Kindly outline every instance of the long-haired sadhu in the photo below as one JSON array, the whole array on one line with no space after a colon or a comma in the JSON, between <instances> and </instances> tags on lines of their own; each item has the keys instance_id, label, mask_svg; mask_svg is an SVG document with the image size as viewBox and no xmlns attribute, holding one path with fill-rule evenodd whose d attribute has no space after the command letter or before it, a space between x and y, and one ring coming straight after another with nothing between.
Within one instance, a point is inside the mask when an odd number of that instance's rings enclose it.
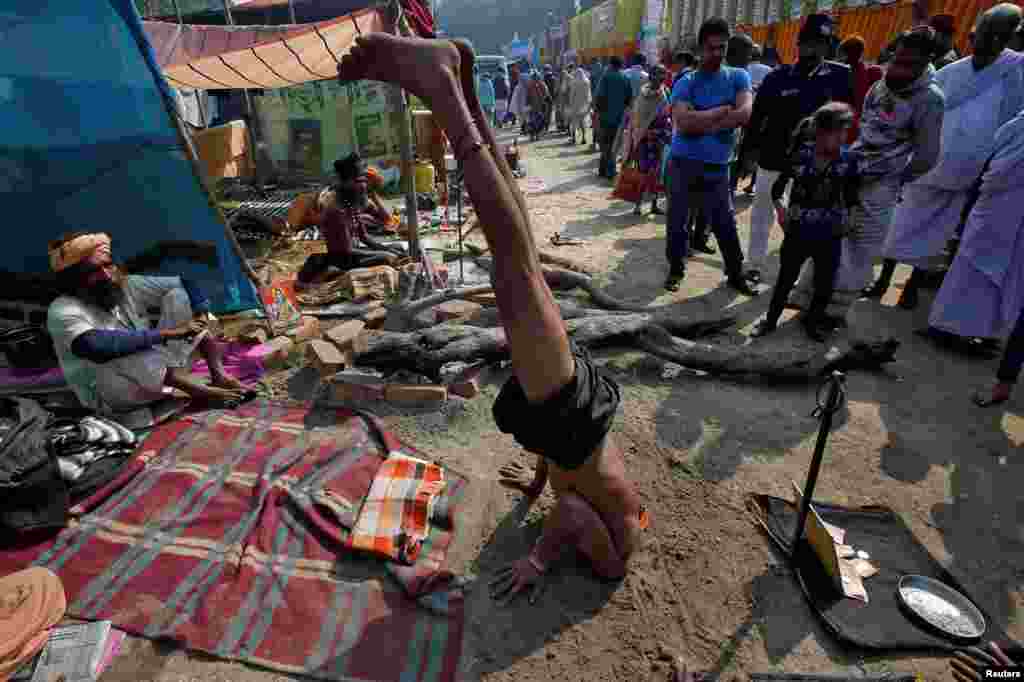
<instances>
[{"instance_id":1,"label":"long-haired sadhu","mask_svg":"<svg viewBox=\"0 0 1024 682\"><path fill-rule=\"evenodd\" d=\"M110 236L104 233L73 233L49 243L49 260L62 293L49 307L47 325L66 379L83 406L108 414L128 412L168 397L176 388L195 400L231 406L250 394L250 389L226 373L223 364L223 350L208 332L206 319L210 308L209 300L195 284L183 278L129 275L112 260ZM213 381L207 386L189 376L194 352L206 359ZM160 318L156 330L148 325L148 310L160 310Z\"/></svg>"},{"instance_id":2,"label":"long-haired sadhu","mask_svg":"<svg viewBox=\"0 0 1024 682\"><path fill-rule=\"evenodd\" d=\"M493 281L500 314L508 340L514 374L502 389L492 410L499 429L512 434L527 451L537 455L537 467L531 482L523 469L511 466L502 470L502 482L535 498L549 480L558 498L538 542L527 555L501 571L491 585L494 599L509 600L522 593L536 601L546 574L569 546L586 556L599 576L609 579L623 578L631 555L638 549L648 518L635 489L626 475L624 459L608 432L620 403L619 386L599 371L584 352L571 345L558 306L544 278L523 198L480 108L473 87L473 52L464 43L403 38L380 33L361 37L338 67L342 81L369 79L395 83L426 102L445 131L464 170L467 185L494 259Z\"/></svg>"}]
</instances>

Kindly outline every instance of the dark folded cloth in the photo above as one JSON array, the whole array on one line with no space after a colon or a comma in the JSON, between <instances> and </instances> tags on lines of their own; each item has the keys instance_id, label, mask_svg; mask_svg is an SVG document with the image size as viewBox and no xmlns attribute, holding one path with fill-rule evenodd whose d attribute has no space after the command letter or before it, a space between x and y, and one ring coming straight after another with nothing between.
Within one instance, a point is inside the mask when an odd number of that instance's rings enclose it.
<instances>
[{"instance_id":1,"label":"dark folded cloth","mask_svg":"<svg viewBox=\"0 0 1024 682\"><path fill-rule=\"evenodd\" d=\"M542 403L530 404L516 376L511 377L502 388L493 407L493 414L497 427L504 433L510 433L526 451L546 457L563 469L577 469L590 457L601 444L610 429L621 400L620 390L615 381L602 373L584 350L573 345L576 370L573 379L554 396Z\"/></svg>"}]
</instances>

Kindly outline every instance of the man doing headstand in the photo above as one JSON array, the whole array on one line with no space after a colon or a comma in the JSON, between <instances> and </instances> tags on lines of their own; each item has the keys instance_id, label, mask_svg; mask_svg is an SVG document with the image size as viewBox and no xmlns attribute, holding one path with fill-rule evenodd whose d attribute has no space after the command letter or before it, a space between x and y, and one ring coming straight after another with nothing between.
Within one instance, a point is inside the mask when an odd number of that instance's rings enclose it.
<instances>
[{"instance_id":1,"label":"man doing headstand","mask_svg":"<svg viewBox=\"0 0 1024 682\"><path fill-rule=\"evenodd\" d=\"M638 547L647 518L633 485L627 478L621 453L608 433L620 401L619 387L596 368L585 354L571 345L556 302L544 278L523 198L483 116L473 88L473 52L466 44L373 34L361 37L339 66L339 78L344 81L369 79L395 83L426 102L445 130L465 171L466 183L495 260L492 279L509 346L514 375L503 388L493 409L500 430L513 434L522 447L538 456L538 467L532 485L513 475L504 481L536 497L549 479L559 500L546 520L543 535L529 554L503 570L492 584L494 598L510 599L524 592L535 602L542 584L542 578L568 545L587 555L598 575L615 580L624 576L629 558Z\"/></svg>"}]
</instances>

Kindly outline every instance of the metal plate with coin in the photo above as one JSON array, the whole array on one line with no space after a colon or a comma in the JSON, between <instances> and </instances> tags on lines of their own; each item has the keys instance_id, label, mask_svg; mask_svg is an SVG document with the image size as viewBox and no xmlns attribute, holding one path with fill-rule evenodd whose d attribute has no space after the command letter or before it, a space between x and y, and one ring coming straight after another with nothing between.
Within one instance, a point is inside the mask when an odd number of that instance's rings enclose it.
<instances>
[{"instance_id":1,"label":"metal plate with coin","mask_svg":"<svg viewBox=\"0 0 1024 682\"><path fill-rule=\"evenodd\" d=\"M923 622L942 633L949 638L958 641L976 641L984 635L987 625L984 617L977 607L964 595L940 581L920 575L905 575L899 580L898 593L901 604Z\"/></svg>"}]
</instances>

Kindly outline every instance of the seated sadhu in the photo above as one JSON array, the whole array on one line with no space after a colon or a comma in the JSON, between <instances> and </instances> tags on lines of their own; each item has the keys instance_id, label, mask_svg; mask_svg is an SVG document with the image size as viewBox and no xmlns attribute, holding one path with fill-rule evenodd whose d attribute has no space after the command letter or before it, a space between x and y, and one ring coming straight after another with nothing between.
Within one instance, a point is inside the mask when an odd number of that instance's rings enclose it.
<instances>
[{"instance_id":1,"label":"seated sadhu","mask_svg":"<svg viewBox=\"0 0 1024 682\"><path fill-rule=\"evenodd\" d=\"M345 81L368 79L395 83L426 102L452 142L455 154L465 171L465 181L494 259L492 281L510 352L513 376L502 389L493 410L498 429L512 435L526 451L537 456L537 470L529 483L516 466L503 471L503 482L536 497L549 481L558 500L545 521L542 536L528 554L503 570L492 583L492 597L505 601L523 593L535 602L543 585L545 575L570 547L584 555L601 578L618 579L625 575L630 558L640 546L648 518L633 484L628 478L622 453L609 431L620 404L619 386L597 368L587 354L571 345L560 310L544 277L523 197L474 93L473 52L465 43L405 38L378 33L358 38L339 66L339 77Z\"/></svg>"},{"instance_id":2,"label":"seated sadhu","mask_svg":"<svg viewBox=\"0 0 1024 682\"><path fill-rule=\"evenodd\" d=\"M49 307L47 324L64 376L83 406L107 414L128 412L169 397L176 388L195 400L226 405L238 404L246 395L249 388L226 373L223 364L223 350L207 331L209 301L198 287L183 278L129 275L112 261L110 236L102 233L75 233L49 243L49 259L62 293ZM208 362L212 381L209 386L194 380L189 373L195 351ZM148 323L149 310L160 310L159 326L153 330Z\"/></svg>"},{"instance_id":3,"label":"seated sadhu","mask_svg":"<svg viewBox=\"0 0 1024 682\"><path fill-rule=\"evenodd\" d=\"M366 167L358 155L354 154L334 163L339 183L320 194L319 202L320 228L327 245L327 252L310 255L298 273L296 289L302 289L352 269L394 264L406 254L400 246L383 244L371 238L366 228L369 221L378 220L386 223L391 217L375 193L370 192ZM360 248L361 243L370 248Z\"/></svg>"}]
</instances>

